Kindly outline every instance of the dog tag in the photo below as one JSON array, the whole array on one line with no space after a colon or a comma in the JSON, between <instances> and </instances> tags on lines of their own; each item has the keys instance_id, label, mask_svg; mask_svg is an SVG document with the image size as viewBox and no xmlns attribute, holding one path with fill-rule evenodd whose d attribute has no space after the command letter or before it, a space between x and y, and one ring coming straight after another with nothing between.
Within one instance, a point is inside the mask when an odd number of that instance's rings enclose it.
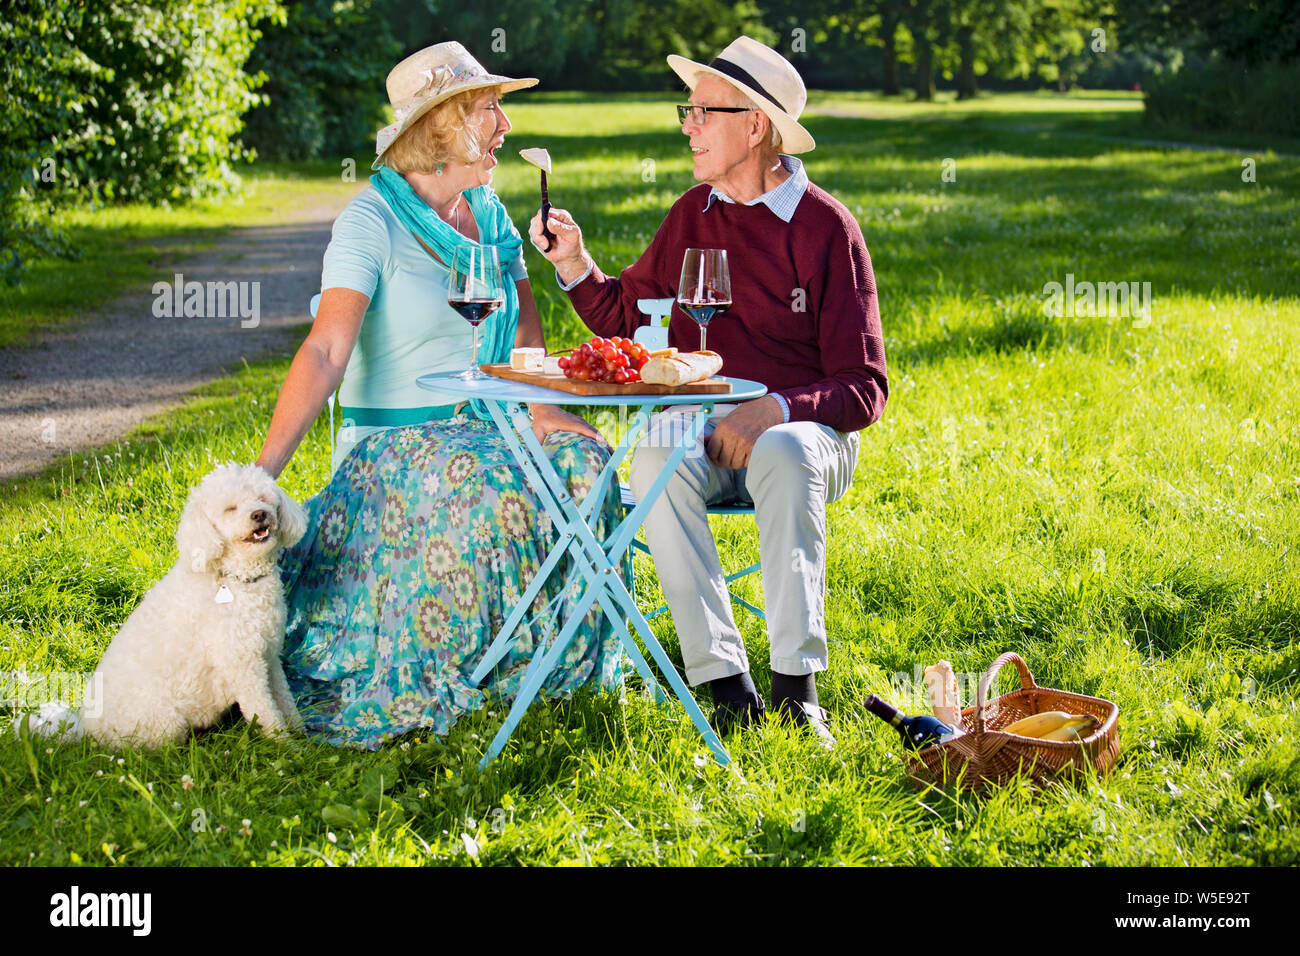
<instances>
[{"instance_id":1,"label":"dog tag","mask_svg":"<svg viewBox=\"0 0 1300 956\"><path fill-rule=\"evenodd\" d=\"M230 603L234 600L232 591L223 583L220 587L214 598L215 603L220 604Z\"/></svg>"}]
</instances>

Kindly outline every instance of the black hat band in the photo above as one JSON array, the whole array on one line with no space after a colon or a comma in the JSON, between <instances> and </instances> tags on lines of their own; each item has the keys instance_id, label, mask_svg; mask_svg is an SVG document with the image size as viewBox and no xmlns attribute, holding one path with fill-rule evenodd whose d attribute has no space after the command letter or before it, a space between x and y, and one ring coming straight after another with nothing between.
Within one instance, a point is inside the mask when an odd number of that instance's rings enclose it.
<instances>
[{"instance_id":1,"label":"black hat band","mask_svg":"<svg viewBox=\"0 0 1300 956\"><path fill-rule=\"evenodd\" d=\"M762 85L749 73L739 66L719 57L712 60L707 66L712 69L744 84L763 96L783 112L788 114L789 112L776 98L766 91Z\"/></svg>"}]
</instances>

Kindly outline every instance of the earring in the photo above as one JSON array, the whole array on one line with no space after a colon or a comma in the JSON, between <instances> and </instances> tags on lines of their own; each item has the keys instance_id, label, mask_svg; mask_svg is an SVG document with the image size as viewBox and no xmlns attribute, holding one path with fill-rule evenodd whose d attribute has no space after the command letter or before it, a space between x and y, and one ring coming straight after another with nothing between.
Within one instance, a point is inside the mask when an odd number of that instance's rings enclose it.
<instances>
[{"instance_id":1,"label":"earring","mask_svg":"<svg viewBox=\"0 0 1300 956\"><path fill-rule=\"evenodd\" d=\"M435 171L435 175L441 177L443 173L444 164L439 164Z\"/></svg>"}]
</instances>

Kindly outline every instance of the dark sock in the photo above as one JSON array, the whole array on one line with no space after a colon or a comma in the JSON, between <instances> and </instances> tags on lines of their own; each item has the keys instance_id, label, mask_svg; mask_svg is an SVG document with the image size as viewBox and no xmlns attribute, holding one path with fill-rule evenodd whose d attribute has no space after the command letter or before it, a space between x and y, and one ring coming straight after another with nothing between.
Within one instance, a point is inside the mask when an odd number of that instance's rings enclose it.
<instances>
[{"instance_id":1,"label":"dark sock","mask_svg":"<svg viewBox=\"0 0 1300 956\"><path fill-rule=\"evenodd\" d=\"M740 710L746 705L761 711L764 707L763 701L754 684L750 673L746 672L709 681L709 687L714 703L719 706L728 705Z\"/></svg>"},{"instance_id":2,"label":"dark sock","mask_svg":"<svg viewBox=\"0 0 1300 956\"><path fill-rule=\"evenodd\" d=\"M774 671L772 675L772 706L774 711L783 709L787 701L797 706L800 702L818 705L818 700L815 679L815 674L797 675L786 675Z\"/></svg>"}]
</instances>

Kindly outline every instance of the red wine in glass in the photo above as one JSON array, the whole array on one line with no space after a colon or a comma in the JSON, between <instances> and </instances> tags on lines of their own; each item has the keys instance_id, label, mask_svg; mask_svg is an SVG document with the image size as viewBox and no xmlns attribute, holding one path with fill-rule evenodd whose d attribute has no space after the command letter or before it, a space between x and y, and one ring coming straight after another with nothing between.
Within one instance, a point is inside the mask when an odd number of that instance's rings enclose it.
<instances>
[{"instance_id":1,"label":"red wine in glass","mask_svg":"<svg viewBox=\"0 0 1300 956\"><path fill-rule=\"evenodd\" d=\"M700 327L700 351L706 350L706 336L707 326L711 320L731 306L732 296L726 250L689 248L685 253L679 287L678 304Z\"/></svg>"},{"instance_id":2,"label":"red wine in glass","mask_svg":"<svg viewBox=\"0 0 1300 956\"><path fill-rule=\"evenodd\" d=\"M472 327L476 327L494 311L502 306L503 302L499 299L489 299L485 298L476 300L459 300L449 303Z\"/></svg>"},{"instance_id":3,"label":"red wine in glass","mask_svg":"<svg viewBox=\"0 0 1300 956\"><path fill-rule=\"evenodd\" d=\"M460 245L455 248L452 259L448 302L473 328L470 366L456 377L469 381L487 378L478 366L478 342L479 324L493 312L504 305L505 295L496 247L491 245Z\"/></svg>"}]
</instances>

